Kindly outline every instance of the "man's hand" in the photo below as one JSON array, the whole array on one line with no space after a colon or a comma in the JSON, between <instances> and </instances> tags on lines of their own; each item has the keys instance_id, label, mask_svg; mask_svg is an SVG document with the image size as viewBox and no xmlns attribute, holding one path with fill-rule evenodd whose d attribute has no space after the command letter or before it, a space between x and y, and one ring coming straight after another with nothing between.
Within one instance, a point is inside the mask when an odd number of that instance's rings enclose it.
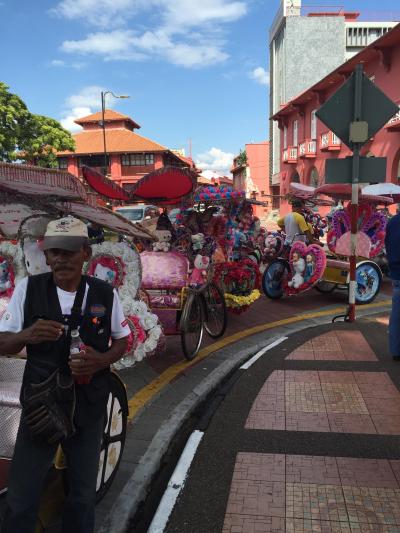
<instances>
[{"instance_id":1,"label":"man's hand","mask_svg":"<svg viewBox=\"0 0 400 533\"><path fill-rule=\"evenodd\" d=\"M63 333L64 329L63 324L55 321L49 320L38 319L33 325L27 328L23 331L24 335L24 339L26 344L38 344L44 342L52 341L56 341L60 338Z\"/></svg>"},{"instance_id":2,"label":"man's hand","mask_svg":"<svg viewBox=\"0 0 400 533\"><path fill-rule=\"evenodd\" d=\"M86 375L92 375L96 372L103 369L108 367L109 363L106 354L98 352L93 348L89 346L85 346L85 350L71 356L69 364L71 371L73 375L81 376Z\"/></svg>"}]
</instances>

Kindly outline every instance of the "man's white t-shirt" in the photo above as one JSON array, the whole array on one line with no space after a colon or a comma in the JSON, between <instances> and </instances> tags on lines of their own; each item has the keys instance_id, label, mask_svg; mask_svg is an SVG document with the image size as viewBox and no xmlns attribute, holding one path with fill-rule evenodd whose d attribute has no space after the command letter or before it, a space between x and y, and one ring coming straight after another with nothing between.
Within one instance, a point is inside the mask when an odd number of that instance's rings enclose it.
<instances>
[{"instance_id":1,"label":"man's white t-shirt","mask_svg":"<svg viewBox=\"0 0 400 533\"><path fill-rule=\"evenodd\" d=\"M24 277L16 286L6 311L3 316L0 322L0 332L11 332L15 333L19 332L23 329L24 317L24 307L28 281L28 277ZM111 338L118 339L128 336L130 333L130 329L126 322L120 299L116 290L114 289L113 305L111 319ZM76 292L68 292L57 287L57 293L61 309L63 315L70 315L75 298ZM86 289L81 309L85 309L89 286L86 283Z\"/></svg>"}]
</instances>

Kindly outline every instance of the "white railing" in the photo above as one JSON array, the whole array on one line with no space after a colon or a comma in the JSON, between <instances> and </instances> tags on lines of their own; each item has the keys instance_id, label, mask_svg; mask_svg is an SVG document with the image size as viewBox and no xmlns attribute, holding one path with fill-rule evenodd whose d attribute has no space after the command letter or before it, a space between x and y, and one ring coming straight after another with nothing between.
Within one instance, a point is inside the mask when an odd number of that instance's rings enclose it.
<instances>
[{"instance_id":1,"label":"white railing","mask_svg":"<svg viewBox=\"0 0 400 533\"><path fill-rule=\"evenodd\" d=\"M310 155L316 154L316 141L314 140L310 140L308 141L307 142L307 148L306 152L309 156Z\"/></svg>"},{"instance_id":2,"label":"white railing","mask_svg":"<svg viewBox=\"0 0 400 533\"><path fill-rule=\"evenodd\" d=\"M339 146L341 145L341 141L332 131L331 133L332 136L331 141L332 145Z\"/></svg>"},{"instance_id":3,"label":"white railing","mask_svg":"<svg viewBox=\"0 0 400 533\"><path fill-rule=\"evenodd\" d=\"M299 147L299 157L304 157L306 154L306 144L307 143L303 142L301 144L300 142L298 149Z\"/></svg>"},{"instance_id":4,"label":"white railing","mask_svg":"<svg viewBox=\"0 0 400 533\"><path fill-rule=\"evenodd\" d=\"M298 151L297 147L290 147L289 150L289 161L292 160L297 160L297 157Z\"/></svg>"},{"instance_id":5,"label":"white railing","mask_svg":"<svg viewBox=\"0 0 400 533\"><path fill-rule=\"evenodd\" d=\"M321 135L321 139L320 144L321 148L325 148L329 146L329 133L325 133Z\"/></svg>"}]
</instances>

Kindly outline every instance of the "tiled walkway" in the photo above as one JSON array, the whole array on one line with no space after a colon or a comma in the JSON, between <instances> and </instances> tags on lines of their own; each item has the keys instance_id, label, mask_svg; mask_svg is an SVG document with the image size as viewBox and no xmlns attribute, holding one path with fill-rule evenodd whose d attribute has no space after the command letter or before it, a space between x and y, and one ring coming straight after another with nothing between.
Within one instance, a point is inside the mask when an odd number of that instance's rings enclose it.
<instances>
[{"instance_id":1,"label":"tiled walkway","mask_svg":"<svg viewBox=\"0 0 400 533\"><path fill-rule=\"evenodd\" d=\"M237 454L222 533L310 533L347 532L400 533L400 460L374 459L241 452ZM246 430L268 430L390 435L400 435L400 393L386 372L307 370L274 370L264 383L250 410L245 425ZM378 360L361 331L329 331L309 340L288 355L286 361L321 361L372 362Z\"/></svg>"}]
</instances>

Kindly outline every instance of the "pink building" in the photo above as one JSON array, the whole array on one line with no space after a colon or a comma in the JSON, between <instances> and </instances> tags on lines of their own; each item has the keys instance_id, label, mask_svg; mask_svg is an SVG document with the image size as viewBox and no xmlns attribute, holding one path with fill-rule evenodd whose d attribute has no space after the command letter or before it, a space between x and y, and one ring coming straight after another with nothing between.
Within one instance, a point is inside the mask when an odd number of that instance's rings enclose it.
<instances>
[{"instance_id":1,"label":"pink building","mask_svg":"<svg viewBox=\"0 0 400 533\"><path fill-rule=\"evenodd\" d=\"M245 145L245 150L234 159L231 171L233 175L233 186L235 190L246 190L246 197L265 202L271 207L269 176L269 141L264 141L257 143L249 143ZM260 218L265 218L269 208L261 206L255 206L256 215Z\"/></svg>"},{"instance_id":2,"label":"pink building","mask_svg":"<svg viewBox=\"0 0 400 533\"><path fill-rule=\"evenodd\" d=\"M341 158L351 155L351 151L321 122L316 118L315 113L319 108L343 83L351 74L358 63L363 64L365 74L390 98L396 103L400 103L400 24L364 49L307 90L284 105L272 118L278 122L281 135L281 157L282 165L280 175L279 192L281 196L289 193L289 182L298 182L308 185L316 186L324 183L326 159ZM400 112L363 147L361 154L365 156L387 157L387 166L386 181L397 183L400 177ZM288 211L288 203L281 201L281 212Z\"/></svg>"},{"instance_id":3,"label":"pink building","mask_svg":"<svg viewBox=\"0 0 400 533\"><path fill-rule=\"evenodd\" d=\"M137 134L135 130L141 129L139 125L128 116L106 109L105 114L105 130L106 146L104 146L104 132L101 124L102 116L101 111L74 121L84 129L73 135L76 145L75 152L66 151L57 153L59 168L67 170L77 177L82 177L81 167L85 165L90 166L104 173L105 159L104 152L107 152L107 172L118 185L128 188L146 174L165 166L174 166L191 169L197 171L192 159L184 157L152 140Z\"/></svg>"}]
</instances>

